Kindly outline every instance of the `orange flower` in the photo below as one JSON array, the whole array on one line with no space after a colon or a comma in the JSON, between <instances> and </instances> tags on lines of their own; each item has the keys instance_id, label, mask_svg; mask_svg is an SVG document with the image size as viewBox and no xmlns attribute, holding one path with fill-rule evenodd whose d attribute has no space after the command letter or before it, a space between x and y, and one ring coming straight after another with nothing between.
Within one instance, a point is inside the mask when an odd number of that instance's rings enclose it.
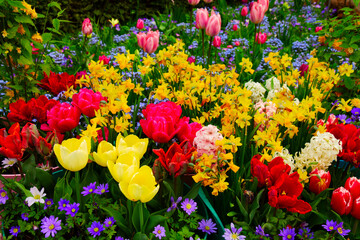
<instances>
[{"instance_id":1,"label":"orange flower","mask_svg":"<svg viewBox=\"0 0 360 240\"><path fill-rule=\"evenodd\" d=\"M25 33L25 31L23 26L20 22L19 28L18 26L17 33L18 33L22 35L26 34Z\"/></svg>"},{"instance_id":2,"label":"orange flower","mask_svg":"<svg viewBox=\"0 0 360 240\"><path fill-rule=\"evenodd\" d=\"M32 36L32 40L36 41L36 42L40 43L44 42L43 41L42 37L38 32Z\"/></svg>"}]
</instances>

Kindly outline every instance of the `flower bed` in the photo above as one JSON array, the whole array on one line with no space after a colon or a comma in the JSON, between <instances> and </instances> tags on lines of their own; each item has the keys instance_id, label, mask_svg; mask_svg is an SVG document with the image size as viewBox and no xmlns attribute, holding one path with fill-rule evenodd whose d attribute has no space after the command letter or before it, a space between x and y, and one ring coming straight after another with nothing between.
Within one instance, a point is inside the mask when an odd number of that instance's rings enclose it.
<instances>
[{"instance_id":1,"label":"flower bed","mask_svg":"<svg viewBox=\"0 0 360 240\"><path fill-rule=\"evenodd\" d=\"M360 59L358 31L360 27L360 18L344 8L344 18L332 17L332 11L321 5L308 5L298 1L284 2L261 0L248 4L246 0L237 8L229 8L225 1L206 1L209 7L197 9L198 0L190 1L191 13L169 8L170 14L160 14L152 19L139 19L135 26L120 26L117 19L109 19L108 26L96 26L91 19L84 19L80 35L72 36L60 32L60 24L67 24L61 17L62 6L54 1L47 6L58 10L59 14L40 35L34 23L42 15L26 2L5 0L1 15L5 20L0 51L3 72L0 132L0 152L3 173L19 173L20 179L8 179L1 176L0 209L4 233L8 238L36 239L265 239L358 239L360 212L360 186L359 171L360 131L357 127L360 115L358 63Z\"/></svg>"}]
</instances>

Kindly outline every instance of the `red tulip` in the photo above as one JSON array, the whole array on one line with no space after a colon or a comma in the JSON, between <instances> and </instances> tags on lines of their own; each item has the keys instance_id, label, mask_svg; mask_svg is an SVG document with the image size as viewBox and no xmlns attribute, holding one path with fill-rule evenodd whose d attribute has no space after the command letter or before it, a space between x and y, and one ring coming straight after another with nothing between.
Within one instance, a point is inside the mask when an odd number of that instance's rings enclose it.
<instances>
[{"instance_id":1,"label":"red tulip","mask_svg":"<svg viewBox=\"0 0 360 240\"><path fill-rule=\"evenodd\" d=\"M22 99L18 99L16 102L10 103L9 108L10 111L7 116L10 122L27 122L32 121L33 117L33 115L34 103L32 102L28 104Z\"/></svg>"},{"instance_id":2,"label":"red tulip","mask_svg":"<svg viewBox=\"0 0 360 240\"><path fill-rule=\"evenodd\" d=\"M78 107L83 114L91 118L95 116L95 111L99 109L100 107L100 102L102 101L106 101L106 98L102 96L100 92L95 92L95 94L92 90L85 88L81 89L80 89L79 93L73 95L72 100L73 100L72 104Z\"/></svg>"},{"instance_id":3,"label":"red tulip","mask_svg":"<svg viewBox=\"0 0 360 240\"><path fill-rule=\"evenodd\" d=\"M57 74L53 72L50 72L50 77L49 75L48 77L46 73L44 73L44 77L38 85L44 89L49 91L54 95L58 95L60 92L65 91L71 86L77 87L76 86L75 82L76 80L74 75L69 75L69 74L65 72L61 74Z\"/></svg>"},{"instance_id":4,"label":"red tulip","mask_svg":"<svg viewBox=\"0 0 360 240\"><path fill-rule=\"evenodd\" d=\"M105 65L109 64L110 60L111 59L104 55L101 56L99 56L99 61L103 63Z\"/></svg>"},{"instance_id":5,"label":"red tulip","mask_svg":"<svg viewBox=\"0 0 360 240\"><path fill-rule=\"evenodd\" d=\"M193 144L193 141L196 136L196 132L202 128L202 125L196 122L189 124L189 117L182 117L184 118L180 119L177 125L179 128L179 130L177 134L177 138L178 138L180 142L182 142L186 140L188 140L191 145Z\"/></svg>"},{"instance_id":6,"label":"red tulip","mask_svg":"<svg viewBox=\"0 0 360 240\"><path fill-rule=\"evenodd\" d=\"M248 8L245 6L244 6L241 11L241 16L245 17L248 13Z\"/></svg>"},{"instance_id":7,"label":"red tulip","mask_svg":"<svg viewBox=\"0 0 360 240\"><path fill-rule=\"evenodd\" d=\"M360 197L357 197L353 202L353 208L352 206L351 214L354 218L359 219L360 219Z\"/></svg>"},{"instance_id":8,"label":"red tulip","mask_svg":"<svg viewBox=\"0 0 360 240\"><path fill-rule=\"evenodd\" d=\"M41 137L35 124L29 123L27 123L23 128L21 132L21 135L23 139L27 142L28 147L29 147L36 151L43 156L47 156L51 154L52 148L52 144L48 143L46 139L42 137Z\"/></svg>"},{"instance_id":9,"label":"red tulip","mask_svg":"<svg viewBox=\"0 0 360 240\"><path fill-rule=\"evenodd\" d=\"M93 30L91 22L89 18L85 18L87 19L84 19L82 26L82 33L87 36L91 35L93 31Z\"/></svg>"},{"instance_id":10,"label":"red tulip","mask_svg":"<svg viewBox=\"0 0 360 240\"><path fill-rule=\"evenodd\" d=\"M318 32L322 30L322 26L318 26L315 28L315 32Z\"/></svg>"},{"instance_id":11,"label":"red tulip","mask_svg":"<svg viewBox=\"0 0 360 240\"><path fill-rule=\"evenodd\" d=\"M196 28L201 29L205 29L207 25L209 18L209 14L206 8L200 8L202 9L198 9L196 13Z\"/></svg>"},{"instance_id":12,"label":"red tulip","mask_svg":"<svg viewBox=\"0 0 360 240\"><path fill-rule=\"evenodd\" d=\"M349 177L346 182L345 184L345 188L351 193L353 199L355 199L359 197L360 195L360 179L359 179L355 177Z\"/></svg>"},{"instance_id":13,"label":"red tulip","mask_svg":"<svg viewBox=\"0 0 360 240\"><path fill-rule=\"evenodd\" d=\"M264 33L258 32L260 33L256 33L256 42L259 44L264 44L266 42L267 38L267 34L265 33Z\"/></svg>"},{"instance_id":14,"label":"red tulip","mask_svg":"<svg viewBox=\"0 0 360 240\"><path fill-rule=\"evenodd\" d=\"M237 31L238 29L238 27L235 23L233 26L233 31Z\"/></svg>"},{"instance_id":15,"label":"red tulip","mask_svg":"<svg viewBox=\"0 0 360 240\"><path fill-rule=\"evenodd\" d=\"M30 44L32 48L32 53L33 55L37 55L39 52L38 53L39 49L34 47L33 43L31 42Z\"/></svg>"},{"instance_id":16,"label":"red tulip","mask_svg":"<svg viewBox=\"0 0 360 240\"><path fill-rule=\"evenodd\" d=\"M176 142L172 144L166 153L165 153L163 149L154 149L153 152L158 156L162 166L172 175L176 177L185 173L188 171L188 165L190 161L192 154L195 150L187 140L184 140L180 145L176 143Z\"/></svg>"},{"instance_id":17,"label":"red tulip","mask_svg":"<svg viewBox=\"0 0 360 240\"><path fill-rule=\"evenodd\" d=\"M221 45L221 38L219 36L215 36L213 42L213 46L216 47L220 47Z\"/></svg>"},{"instance_id":18,"label":"red tulip","mask_svg":"<svg viewBox=\"0 0 360 240\"><path fill-rule=\"evenodd\" d=\"M262 21L264 17L265 11L265 6L257 2L253 2L253 4L251 8L250 15L250 20L255 24L260 24Z\"/></svg>"},{"instance_id":19,"label":"red tulip","mask_svg":"<svg viewBox=\"0 0 360 240\"><path fill-rule=\"evenodd\" d=\"M23 154L27 147L27 140L23 139L20 133L20 127L19 123L14 123L10 128L7 133L5 129L6 128L0 129L0 153L8 158L17 158L20 162L23 155Z\"/></svg>"},{"instance_id":20,"label":"red tulip","mask_svg":"<svg viewBox=\"0 0 360 240\"><path fill-rule=\"evenodd\" d=\"M307 73L309 69L309 65L307 64L302 64L299 69L300 73L300 76L304 76L305 74L306 73Z\"/></svg>"},{"instance_id":21,"label":"red tulip","mask_svg":"<svg viewBox=\"0 0 360 240\"><path fill-rule=\"evenodd\" d=\"M270 173L267 165L266 165L260 161L261 157L261 155L260 154L256 154L251 160L251 174L252 176L257 178L258 182L258 187L260 188L268 184L270 180Z\"/></svg>"},{"instance_id":22,"label":"red tulip","mask_svg":"<svg viewBox=\"0 0 360 240\"><path fill-rule=\"evenodd\" d=\"M138 19L137 21L136 28L138 28L140 30L144 28L144 21L142 19Z\"/></svg>"},{"instance_id":23,"label":"red tulip","mask_svg":"<svg viewBox=\"0 0 360 240\"><path fill-rule=\"evenodd\" d=\"M351 194L348 190L343 187L336 188L333 192L331 200L331 206L334 211L341 215L348 214L351 212L353 202Z\"/></svg>"},{"instance_id":24,"label":"red tulip","mask_svg":"<svg viewBox=\"0 0 360 240\"><path fill-rule=\"evenodd\" d=\"M212 11L211 15L208 21L206 28L206 34L213 37L219 34L219 33L221 29L221 17L219 13L214 13L216 12Z\"/></svg>"},{"instance_id":25,"label":"red tulip","mask_svg":"<svg viewBox=\"0 0 360 240\"><path fill-rule=\"evenodd\" d=\"M48 126L44 125L44 123L41 127L42 130L46 130L47 131L51 130L55 130L60 133L64 133L65 132L70 131L76 127L79 123L81 113L79 109L76 107L71 106L70 104L65 102L66 103L60 103L54 106L47 114L48 122L47 120Z\"/></svg>"},{"instance_id":26,"label":"red tulip","mask_svg":"<svg viewBox=\"0 0 360 240\"><path fill-rule=\"evenodd\" d=\"M331 181L331 176L329 172L325 172L324 170L319 170L316 168L310 173L309 190L315 193L316 194L318 194L330 187L329 186Z\"/></svg>"}]
</instances>

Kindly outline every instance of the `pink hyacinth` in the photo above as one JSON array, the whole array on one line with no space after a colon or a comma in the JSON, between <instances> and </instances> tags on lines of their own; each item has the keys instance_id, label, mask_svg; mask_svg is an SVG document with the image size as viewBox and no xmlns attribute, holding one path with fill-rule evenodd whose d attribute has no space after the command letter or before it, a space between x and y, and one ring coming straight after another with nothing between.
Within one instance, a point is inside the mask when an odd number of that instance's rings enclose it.
<instances>
[{"instance_id":1,"label":"pink hyacinth","mask_svg":"<svg viewBox=\"0 0 360 240\"><path fill-rule=\"evenodd\" d=\"M193 141L193 143L197 150L198 157L202 156L203 154L212 155L216 157L217 156L216 152L217 148L215 144L217 140L222 140L223 138L222 134L220 133L218 128L216 126L212 125L208 125L203 127L199 130L196 132L196 136Z\"/></svg>"}]
</instances>

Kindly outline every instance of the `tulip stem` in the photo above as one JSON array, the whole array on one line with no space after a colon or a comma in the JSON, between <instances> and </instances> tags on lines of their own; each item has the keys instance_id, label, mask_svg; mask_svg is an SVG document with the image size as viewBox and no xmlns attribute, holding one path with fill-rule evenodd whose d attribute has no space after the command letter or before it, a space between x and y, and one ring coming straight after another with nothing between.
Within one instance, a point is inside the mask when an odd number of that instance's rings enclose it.
<instances>
[{"instance_id":1,"label":"tulip stem","mask_svg":"<svg viewBox=\"0 0 360 240\"><path fill-rule=\"evenodd\" d=\"M209 45L208 58L208 62L207 66L209 67L209 66L211 62L211 50L212 42L214 37L210 37Z\"/></svg>"},{"instance_id":2,"label":"tulip stem","mask_svg":"<svg viewBox=\"0 0 360 240\"><path fill-rule=\"evenodd\" d=\"M76 171L75 174L75 179L76 195L77 203L80 203L81 202L80 191L80 176L79 171Z\"/></svg>"},{"instance_id":3,"label":"tulip stem","mask_svg":"<svg viewBox=\"0 0 360 240\"><path fill-rule=\"evenodd\" d=\"M204 41L205 35L204 37L205 31L205 29L203 29L201 30L202 34L202 46L203 60L205 64L205 58L204 55L205 57L204 48L205 42Z\"/></svg>"},{"instance_id":4,"label":"tulip stem","mask_svg":"<svg viewBox=\"0 0 360 240\"><path fill-rule=\"evenodd\" d=\"M359 219L355 219L355 221L353 225L352 232L355 234L353 235L357 235L357 230L359 222Z\"/></svg>"},{"instance_id":5,"label":"tulip stem","mask_svg":"<svg viewBox=\"0 0 360 240\"><path fill-rule=\"evenodd\" d=\"M256 38L257 24L255 24L254 38L253 47L253 57L255 53Z\"/></svg>"}]
</instances>

